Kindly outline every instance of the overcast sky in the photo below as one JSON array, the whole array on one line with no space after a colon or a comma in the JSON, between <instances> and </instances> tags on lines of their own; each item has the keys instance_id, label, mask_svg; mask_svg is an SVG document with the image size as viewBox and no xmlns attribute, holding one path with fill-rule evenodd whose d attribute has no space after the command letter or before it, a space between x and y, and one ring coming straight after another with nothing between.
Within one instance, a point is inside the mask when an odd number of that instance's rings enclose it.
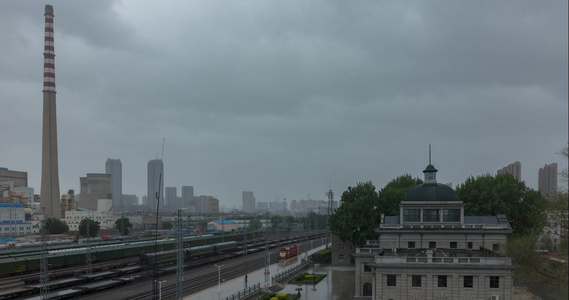
<instances>
[{"instance_id":1,"label":"overcast sky","mask_svg":"<svg viewBox=\"0 0 569 300\"><path fill-rule=\"evenodd\" d=\"M104 173L107 157L122 160L124 194L146 195L147 161L161 157L164 137L165 186L194 186L196 195L217 195L222 206L241 206L241 191L253 191L257 201L304 199L324 199L330 184L338 200L345 188L370 179L379 189L395 177L406 173L420 177L428 162L428 144L432 145L432 162L438 170L438 182L458 184L473 176L491 173L517 160L522 163L522 179L531 187L537 189L538 168L550 163L568 164L556 154L568 143L568 1L263 1L50 1L54 8L60 189L62 194L73 188L79 193L79 178L87 173ZM44 2L31 1L0 1L0 167L28 172L29 185L40 193L44 14Z\"/></svg>"}]
</instances>

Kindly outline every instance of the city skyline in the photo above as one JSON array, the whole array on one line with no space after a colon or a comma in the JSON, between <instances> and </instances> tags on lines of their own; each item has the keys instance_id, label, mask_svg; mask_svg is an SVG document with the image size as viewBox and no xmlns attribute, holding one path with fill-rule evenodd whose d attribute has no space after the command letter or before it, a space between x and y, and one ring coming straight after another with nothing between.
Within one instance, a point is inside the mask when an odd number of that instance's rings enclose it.
<instances>
[{"instance_id":1,"label":"city skyline","mask_svg":"<svg viewBox=\"0 0 569 300\"><path fill-rule=\"evenodd\" d=\"M402 3L303 1L286 2L246 1L238 3L191 2L183 3L166 1L160 5L149 1L53 1L57 19L55 42L58 46L57 115L60 190L79 189L83 174L105 172L103 162L110 157L122 160L123 193L143 197L147 191L147 161L162 156L162 138L166 187L194 186L194 195L213 195L225 206L240 206L243 191L253 191L258 202L271 202L278 194L280 199L323 199L330 186L339 199L348 186L371 180L378 189L405 172L421 178L419 170L428 160L428 144L433 144L432 162L446 171L439 181L461 184L469 177L491 173L516 160L524 166L523 180L532 188L538 190L538 170L546 164L567 165L557 153L568 143L567 43L567 1L499 3L483 6L465 2L424 4L421 0ZM30 1L0 1L0 27L15 29L1 32L0 61L3 112L0 127L11 128L0 148L0 167L28 172L28 185L39 193L41 176L41 102L44 31L44 5Z\"/></svg>"}]
</instances>

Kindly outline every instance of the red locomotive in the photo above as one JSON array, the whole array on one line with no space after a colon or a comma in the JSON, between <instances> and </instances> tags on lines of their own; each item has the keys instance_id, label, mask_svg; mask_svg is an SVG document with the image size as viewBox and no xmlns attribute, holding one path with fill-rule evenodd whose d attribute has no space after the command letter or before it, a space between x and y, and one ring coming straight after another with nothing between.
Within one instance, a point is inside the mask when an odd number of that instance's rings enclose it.
<instances>
[{"instance_id":1,"label":"red locomotive","mask_svg":"<svg viewBox=\"0 0 569 300\"><path fill-rule=\"evenodd\" d=\"M278 259L287 259L298 255L298 245L294 245L290 247L288 247L280 248L279 255Z\"/></svg>"}]
</instances>

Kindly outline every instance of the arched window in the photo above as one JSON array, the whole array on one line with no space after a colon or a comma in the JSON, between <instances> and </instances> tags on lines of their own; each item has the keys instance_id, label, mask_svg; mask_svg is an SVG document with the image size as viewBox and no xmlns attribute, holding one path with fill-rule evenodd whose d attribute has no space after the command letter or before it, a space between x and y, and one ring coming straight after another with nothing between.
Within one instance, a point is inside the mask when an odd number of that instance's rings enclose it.
<instances>
[{"instance_id":1,"label":"arched window","mask_svg":"<svg viewBox=\"0 0 569 300\"><path fill-rule=\"evenodd\" d=\"M363 284L363 296L372 296L372 287L371 283L367 282Z\"/></svg>"}]
</instances>

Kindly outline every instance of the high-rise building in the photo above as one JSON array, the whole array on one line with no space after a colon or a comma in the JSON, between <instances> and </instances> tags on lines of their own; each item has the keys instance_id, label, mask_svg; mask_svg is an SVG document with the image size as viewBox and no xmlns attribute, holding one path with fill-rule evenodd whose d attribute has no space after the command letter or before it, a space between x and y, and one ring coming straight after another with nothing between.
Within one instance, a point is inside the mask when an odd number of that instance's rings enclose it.
<instances>
[{"instance_id":1,"label":"high-rise building","mask_svg":"<svg viewBox=\"0 0 569 300\"><path fill-rule=\"evenodd\" d=\"M256 211L256 203L254 195L252 191L243 191L242 194L242 199L243 211L248 213L252 213Z\"/></svg>"},{"instance_id":2,"label":"high-rise building","mask_svg":"<svg viewBox=\"0 0 569 300\"><path fill-rule=\"evenodd\" d=\"M194 190L193 186L182 186L182 208L187 208L191 206L195 206L194 195Z\"/></svg>"},{"instance_id":3,"label":"high-rise building","mask_svg":"<svg viewBox=\"0 0 569 300\"><path fill-rule=\"evenodd\" d=\"M157 195L159 196L160 208L164 208L164 188L163 181L164 183L163 162L161 159L157 159L148 161L148 192L147 197L148 201L147 205L151 207L156 208Z\"/></svg>"},{"instance_id":4,"label":"high-rise building","mask_svg":"<svg viewBox=\"0 0 569 300\"><path fill-rule=\"evenodd\" d=\"M177 188L175 187L166 187L165 190L165 205L173 209L177 209L179 208L179 204L177 202Z\"/></svg>"},{"instance_id":5,"label":"high-rise building","mask_svg":"<svg viewBox=\"0 0 569 300\"><path fill-rule=\"evenodd\" d=\"M543 197L547 197L548 198L554 196L557 191L557 163L553 163L551 164L547 164L542 168L539 169L538 178L538 189Z\"/></svg>"},{"instance_id":6,"label":"high-rise building","mask_svg":"<svg viewBox=\"0 0 569 300\"><path fill-rule=\"evenodd\" d=\"M125 205L122 199L122 164L120 159L112 159L108 158L106 162L106 174L111 174L111 192L112 196L113 204L115 208L120 208L122 209Z\"/></svg>"},{"instance_id":7,"label":"high-rise building","mask_svg":"<svg viewBox=\"0 0 569 300\"><path fill-rule=\"evenodd\" d=\"M519 182L521 182L521 163L518 161L515 162L497 171L498 176L499 175L506 174L510 174Z\"/></svg>"},{"instance_id":8,"label":"high-rise building","mask_svg":"<svg viewBox=\"0 0 569 300\"><path fill-rule=\"evenodd\" d=\"M80 177L80 195L78 207L94 211L98 210L98 199L111 199L111 174L88 173L86 177Z\"/></svg>"},{"instance_id":9,"label":"high-rise building","mask_svg":"<svg viewBox=\"0 0 569 300\"><path fill-rule=\"evenodd\" d=\"M53 7L50 5L45 5L45 25L44 48L43 103L42 146L42 169L40 199L40 212L47 218L61 218L61 209L58 168L58 152L56 110L55 71L54 60L54 44Z\"/></svg>"}]
</instances>

